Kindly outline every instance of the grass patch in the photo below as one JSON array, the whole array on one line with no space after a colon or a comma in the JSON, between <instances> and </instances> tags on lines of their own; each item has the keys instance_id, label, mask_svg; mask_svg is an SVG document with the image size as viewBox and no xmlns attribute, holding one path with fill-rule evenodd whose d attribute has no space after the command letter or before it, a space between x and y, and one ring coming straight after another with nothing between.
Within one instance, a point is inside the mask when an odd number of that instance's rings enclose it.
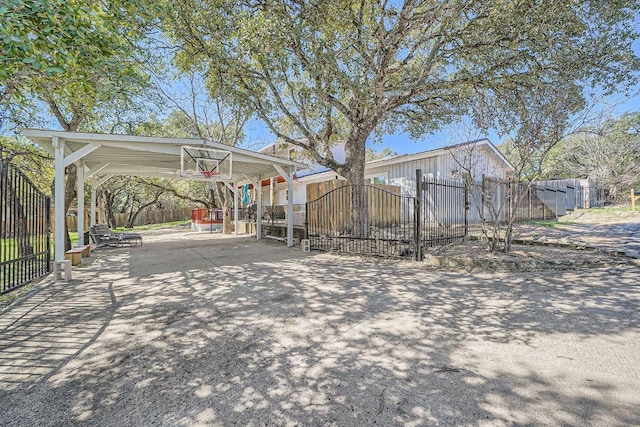
<instances>
[{"instance_id":1,"label":"grass patch","mask_svg":"<svg viewBox=\"0 0 640 427\"><path fill-rule=\"evenodd\" d=\"M146 225L136 226L132 229L123 227L118 227L113 230L117 232L138 231L142 231L159 229L168 227L172 227L190 224L191 220L182 220L156 224L150 224Z\"/></svg>"},{"instance_id":2,"label":"grass patch","mask_svg":"<svg viewBox=\"0 0 640 427\"><path fill-rule=\"evenodd\" d=\"M527 222L531 224L547 228L556 228L559 224L558 220L553 219L555 220L538 220Z\"/></svg>"},{"instance_id":3,"label":"grass patch","mask_svg":"<svg viewBox=\"0 0 640 427\"><path fill-rule=\"evenodd\" d=\"M16 240L12 238L7 238L5 239L0 239L0 262L10 261L16 259L20 258L18 244ZM32 237L30 241L31 242L32 250L35 252L44 251L46 242L45 238L43 237L39 239L36 237Z\"/></svg>"},{"instance_id":4,"label":"grass patch","mask_svg":"<svg viewBox=\"0 0 640 427\"><path fill-rule=\"evenodd\" d=\"M17 300L29 292L33 287L39 283L43 279L37 279L23 286L8 292L4 294L0 294L0 310L4 309L12 304Z\"/></svg>"},{"instance_id":5,"label":"grass patch","mask_svg":"<svg viewBox=\"0 0 640 427\"><path fill-rule=\"evenodd\" d=\"M581 210L581 212L588 214L594 215L598 215L623 214L632 212L631 205L612 205L599 208L592 208Z\"/></svg>"}]
</instances>

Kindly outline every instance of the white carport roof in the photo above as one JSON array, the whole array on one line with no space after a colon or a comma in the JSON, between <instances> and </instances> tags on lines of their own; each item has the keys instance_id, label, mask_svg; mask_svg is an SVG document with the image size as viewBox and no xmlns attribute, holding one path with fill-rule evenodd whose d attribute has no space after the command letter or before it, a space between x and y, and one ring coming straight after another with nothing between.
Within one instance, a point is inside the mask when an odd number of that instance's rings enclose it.
<instances>
[{"instance_id":1,"label":"white carport roof","mask_svg":"<svg viewBox=\"0 0 640 427\"><path fill-rule=\"evenodd\" d=\"M54 140L56 136L64 145L65 164L84 162L86 177L97 173L104 174L169 178L180 178L180 151L182 146L204 147L229 151L233 153L233 166L231 182L238 183L281 175L280 168L289 173L289 168L306 169L306 165L293 161L202 139L173 138L57 131L53 130L23 129L22 134L51 154L55 155Z\"/></svg>"},{"instance_id":2,"label":"white carport roof","mask_svg":"<svg viewBox=\"0 0 640 427\"><path fill-rule=\"evenodd\" d=\"M116 175L170 178L181 178L181 152L183 146L224 150L232 153L232 169L231 176L226 185L234 192L237 201L237 185L250 182L259 184L262 179L282 175L289 183L289 194L293 192L293 176L297 169L303 169L308 166L297 162L201 139L172 138L74 132L34 129L23 129L21 134L55 156L55 224L61 224L65 222L64 201L64 169L71 164L78 166L78 195L79 205L84 203L84 180ZM56 265L64 260L64 227L55 227L55 249L54 254ZM293 211L292 198L289 197L287 233L287 246L293 246L293 227L292 223ZM84 215L79 215L78 220L79 245L83 245ZM261 227L259 219L257 225L257 239L261 237ZM237 228L238 215L236 209L234 214ZM261 191L258 195L259 207L261 204ZM96 180L97 186L106 178Z\"/></svg>"}]
</instances>

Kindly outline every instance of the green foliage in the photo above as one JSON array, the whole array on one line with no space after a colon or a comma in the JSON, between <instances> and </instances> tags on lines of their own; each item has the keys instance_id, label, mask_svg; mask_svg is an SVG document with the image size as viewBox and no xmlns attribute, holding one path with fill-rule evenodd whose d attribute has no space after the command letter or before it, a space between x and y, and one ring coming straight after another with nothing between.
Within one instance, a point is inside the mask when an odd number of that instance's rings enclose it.
<instances>
[{"instance_id":1,"label":"green foliage","mask_svg":"<svg viewBox=\"0 0 640 427\"><path fill-rule=\"evenodd\" d=\"M39 190L45 194L51 195L51 184L53 181L54 171L53 162L50 156L40 148L34 145L29 141L19 138L15 138L0 136L0 158L14 165L26 175L32 183L36 185Z\"/></svg>"},{"instance_id":2,"label":"green foliage","mask_svg":"<svg viewBox=\"0 0 640 427\"><path fill-rule=\"evenodd\" d=\"M585 178L590 177L605 187L611 201L619 201L628 197L628 191L632 188L640 188L640 118L640 113L628 113L617 119L609 119L599 126L591 126L582 128L579 132L561 141L551 152L548 159L545 163L545 175L550 178Z\"/></svg>"},{"instance_id":3,"label":"green foliage","mask_svg":"<svg viewBox=\"0 0 640 427\"><path fill-rule=\"evenodd\" d=\"M388 147L386 147L380 151L376 151L373 147L369 147L366 151L365 156L367 162L369 161L388 158L390 157L394 157L398 155L398 153L392 150Z\"/></svg>"},{"instance_id":4,"label":"green foliage","mask_svg":"<svg viewBox=\"0 0 640 427\"><path fill-rule=\"evenodd\" d=\"M6 0L0 10L0 20L4 23L0 28L0 37L4 43L0 60L0 81L20 80L26 77L39 77L44 79L64 75L73 75L73 87L68 91L80 91L85 94L90 94L92 89L92 77L99 73L114 73L120 76L133 75L134 70L130 63L121 60L130 53L128 38L134 34L134 28L124 26L127 11L123 9L124 2L63 1L55 0Z\"/></svg>"},{"instance_id":5,"label":"green foliage","mask_svg":"<svg viewBox=\"0 0 640 427\"><path fill-rule=\"evenodd\" d=\"M3 43L2 53L0 57L0 79L9 80L28 74L36 73L49 77L62 74L80 63L88 67L110 66L104 53L118 51L122 48L116 36L103 30L100 20L107 11L101 9L99 2L60 1L52 0L6 0L0 8L0 20L3 24L0 28L0 37Z\"/></svg>"},{"instance_id":6,"label":"green foliage","mask_svg":"<svg viewBox=\"0 0 640 427\"><path fill-rule=\"evenodd\" d=\"M135 44L143 35L144 27L142 23L151 16L148 8L141 6L135 8L128 2L117 0L98 2L83 0L64 1L54 0L7 0L0 9L0 37L3 41L0 57L0 100L12 113L10 119L19 125L29 125L33 117L21 117L20 113L41 109L43 102L63 130L77 130L82 127L88 130L94 130L99 126L97 120L103 119L108 106L117 112L130 99L139 93L139 88L143 86L146 78L135 58L140 53ZM10 108L15 104L23 105L23 109Z\"/></svg>"},{"instance_id":7,"label":"green foliage","mask_svg":"<svg viewBox=\"0 0 640 427\"><path fill-rule=\"evenodd\" d=\"M629 73L639 68L630 46L636 35L632 19L639 6L632 0L571 2L511 0L480 2L460 0L387 2L330 0L321 2L268 0L260 2L220 0L204 4L196 0L175 0L164 18L166 32L182 46L176 61L184 70L194 66L206 70L211 93L222 91L252 106L258 115L281 140L306 148L314 160L356 181L364 172L365 144L371 133L382 134L404 129L415 137L435 129L470 111L478 114L477 123L495 125L505 132L516 131L522 114L509 115L510 108L524 104L542 89L548 97L553 88L560 88L567 114L581 107L581 84L600 85L610 91L629 80ZM335 162L329 149L338 140L346 141L346 164ZM527 139L547 133L528 130Z\"/></svg>"}]
</instances>

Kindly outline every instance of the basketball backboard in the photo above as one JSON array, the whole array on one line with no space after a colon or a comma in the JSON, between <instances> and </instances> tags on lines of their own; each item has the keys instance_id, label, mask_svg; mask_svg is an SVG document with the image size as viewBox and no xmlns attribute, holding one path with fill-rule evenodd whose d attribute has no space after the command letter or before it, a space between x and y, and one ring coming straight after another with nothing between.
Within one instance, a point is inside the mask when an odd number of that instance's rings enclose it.
<instances>
[{"instance_id":1,"label":"basketball backboard","mask_svg":"<svg viewBox=\"0 0 640 427\"><path fill-rule=\"evenodd\" d=\"M181 165L180 176L184 178L209 181L232 180L232 153L229 151L202 147L186 146L181 146Z\"/></svg>"}]
</instances>

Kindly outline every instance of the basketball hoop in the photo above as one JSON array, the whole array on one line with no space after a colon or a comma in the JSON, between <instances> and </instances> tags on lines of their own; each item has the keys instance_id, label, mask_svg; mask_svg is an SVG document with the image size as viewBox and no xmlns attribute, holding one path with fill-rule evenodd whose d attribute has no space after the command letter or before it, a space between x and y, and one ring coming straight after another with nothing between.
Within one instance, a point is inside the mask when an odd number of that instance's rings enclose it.
<instances>
[{"instance_id":1,"label":"basketball hoop","mask_svg":"<svg viewBox=\"0 0 640 427\"><path fill-rule=\"evenodd\" d=\"M232 153L228 151L205 147L185 146L181 146L181 161L180 176L189 179L211 181L227 181L232 179Z\"/></svg>"}]
</instances>

